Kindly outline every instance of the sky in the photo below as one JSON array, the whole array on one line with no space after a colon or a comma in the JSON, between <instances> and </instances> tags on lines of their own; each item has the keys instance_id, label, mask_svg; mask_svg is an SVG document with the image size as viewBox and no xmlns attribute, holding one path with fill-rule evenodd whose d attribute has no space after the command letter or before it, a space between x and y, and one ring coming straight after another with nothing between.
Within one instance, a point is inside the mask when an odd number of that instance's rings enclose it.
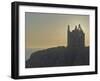
<instances>
[{"instance_id":1,"label":"sky","mask_svg":"<svg viewBox=\"0 0 100 81\"><path fill-rule=\"evenodd\" d=\"M60 46L65 46L66 48L67 44L67 29L69 24L70 26L70 30L73 30L75 27L75 25L79 25L80 24L85 34L85 46L89 46L89 16L87 15L82 15L76 14L78 15L70 14L64 14L48 13L39 13L29 12L25 12L25 48L48 48Z\"/></svg>"}]
</instances>

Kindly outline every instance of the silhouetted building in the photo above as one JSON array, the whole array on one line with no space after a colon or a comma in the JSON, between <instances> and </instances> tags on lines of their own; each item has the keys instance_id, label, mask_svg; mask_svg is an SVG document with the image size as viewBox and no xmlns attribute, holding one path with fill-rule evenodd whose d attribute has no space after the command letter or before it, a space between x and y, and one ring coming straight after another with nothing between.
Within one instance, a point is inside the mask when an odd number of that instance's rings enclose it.
<instances>
[{"instance_id":1,"label":"silhouetted building","mask_svg":"<svg viewBox=\"0 0 100 81\"><path fill-rule=\"evenodd\" d=\"M84 47L85 45L84 40L85 42L85 35L79 23L78 27L76 26L75 25L75 29L71 31L70 30L70 26L68 24L68 32L67 30L68 36L68 47Z\"/></svg>"}]
</instances>

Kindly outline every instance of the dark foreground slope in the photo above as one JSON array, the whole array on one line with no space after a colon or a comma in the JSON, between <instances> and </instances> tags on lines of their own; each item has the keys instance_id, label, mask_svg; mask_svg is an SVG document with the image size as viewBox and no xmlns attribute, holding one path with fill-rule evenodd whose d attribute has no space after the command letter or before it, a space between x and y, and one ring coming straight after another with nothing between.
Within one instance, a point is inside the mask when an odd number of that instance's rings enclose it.
<instances>
[{"instance_id":1,"label":"dark foreground slope","mask_svg":"<svg viewBox=\"0 0 100 81\"><path fill-rule=\"evenodd\" d=\"M54 47L56 48L51 48L39 51L36 52L31 55L30 59L26 61L26 68L30 68L41 67L46 67L61 66L69 66L84 65L89 65L89 47L76 48L72 48L58 47Z\"/></svg>"}]
</instances>

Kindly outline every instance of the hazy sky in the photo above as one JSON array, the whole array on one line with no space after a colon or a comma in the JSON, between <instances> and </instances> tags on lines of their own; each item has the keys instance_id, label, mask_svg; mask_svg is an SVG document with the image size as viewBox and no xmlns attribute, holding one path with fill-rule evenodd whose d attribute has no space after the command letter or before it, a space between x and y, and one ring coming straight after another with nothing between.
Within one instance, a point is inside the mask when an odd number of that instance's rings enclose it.
<instances>
[{"instance_id":1,"label":"hazy sky","mask_svg":"<svg viewBox=\"0 0 100 81\"><path fill-rule=\"evenodd\" d=\"M59 46L67 46L67 27L69 23L70 26L70 28L72 31L75 27L75 25L81 24L81 26L83 30L85 33L85 45L88 46L89 46L89 16L87 15L79 15L63 14L59 14L43 13L36 13L26 12L25 15L25 42L26 48L47 48Z\"/></svg>"}]
</instances>

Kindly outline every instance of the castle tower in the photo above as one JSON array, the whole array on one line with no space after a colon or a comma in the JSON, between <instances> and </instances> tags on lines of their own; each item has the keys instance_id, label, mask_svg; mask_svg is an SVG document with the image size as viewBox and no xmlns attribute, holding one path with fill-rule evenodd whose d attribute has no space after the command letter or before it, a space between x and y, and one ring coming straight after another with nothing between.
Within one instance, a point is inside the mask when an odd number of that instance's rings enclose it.
<instances>
[{"instance_id":1,"label":"castle tower","mask_svg":"<svg viewBox=\"0 0 100 81\"><path fill-rule=\"evenodd\" d=\"M82 29L80 23L77 28L77 26L75 26L75 29L71 31L70 30L70 26L68 24L68 43L67 41L68 47L84 47L85 45L84 46L85 35Z\"/></svg>"},{"instance_id":2,"label":"castle tower","mask_svg":"<svg viewBox=\"0 0 100 81\"><path fill-rule=\"evenodd\" d=\"M70 26L68 24L68 32L70 32Z\"/></svg>"},{"instance_id":3,"label":"castle tower","mask_svg":"<svg viewBox=\"0 0 100 81\"><path fill-rule=\"evenodd\" d=\"M68 37L67 42L67 43L69 47L71 43L70 40L71 40L70 37L70 26L68 24L67 35L67 39Z\"/></svg>"},{"instance_id":4,"label":"castle tower","mask_svg":"<svg viewBox=\"0 0 100 81\"><path fill-rule=\"evenodd\" d=\"M80 24L78 25L79 35L79 44L81 47L85 46L85 35L82 29Z\"/></svg>"}]
</instances>

